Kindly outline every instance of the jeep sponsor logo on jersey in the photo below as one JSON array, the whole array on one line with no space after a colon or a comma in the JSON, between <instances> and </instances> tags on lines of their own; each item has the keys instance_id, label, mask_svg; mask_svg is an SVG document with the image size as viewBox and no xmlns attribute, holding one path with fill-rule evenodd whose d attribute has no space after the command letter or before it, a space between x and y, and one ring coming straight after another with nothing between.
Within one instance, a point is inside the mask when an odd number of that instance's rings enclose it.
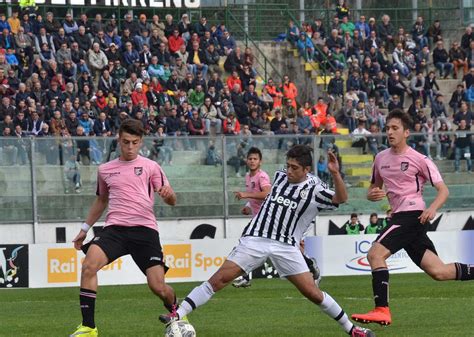
<instances>
[{"instance_id":1,"label":"jeep sponsor logo on jersey","mask_svg":"<svg viewBox=\"0 0 474 337\"><path fill-rule=\"evenodd\" d=\"M290 198L286 197L280 195L280 196L275 195L270 198L271 201L276 203L282 206L287 207L291 210L296 210L298 203Z\"/></svg>"}]
</instances>

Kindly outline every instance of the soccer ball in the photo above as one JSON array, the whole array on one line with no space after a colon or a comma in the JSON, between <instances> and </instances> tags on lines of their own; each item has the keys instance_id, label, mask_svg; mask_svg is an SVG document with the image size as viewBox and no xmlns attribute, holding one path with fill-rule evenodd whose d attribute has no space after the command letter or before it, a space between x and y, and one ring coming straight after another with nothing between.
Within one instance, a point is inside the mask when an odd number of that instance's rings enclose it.
<instances>
[{"instance_id":1,"label":"soccer ball","mask_svg":"<svg viewBox=\"0 0 474 337\"><path fill-rule=\"evenodd\" d=\"M179 320L173 322L166 327L165 336L166 337L196 337L196 333L194 327L188 322L183 320Z\"/></svg>"}]
</instances>

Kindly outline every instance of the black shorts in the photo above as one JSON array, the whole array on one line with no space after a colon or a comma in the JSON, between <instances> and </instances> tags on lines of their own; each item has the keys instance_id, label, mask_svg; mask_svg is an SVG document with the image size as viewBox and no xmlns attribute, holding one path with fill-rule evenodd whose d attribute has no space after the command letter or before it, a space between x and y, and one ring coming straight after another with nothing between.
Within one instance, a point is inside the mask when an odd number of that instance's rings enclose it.
<instances>
[{"instance_id":1,"label":"black shorts","mask_svg":"<svg viewBox=\"0 0 474 337\"><path fill-rule=\"evenodd\" d=\"M142 226L129 227L123 226L107 226L99 233L87 244L82 246L82 249L85 254L92 243L99 246L104 252L108 258L108 263L112 262L118 258L125 255L130 254L133 259L142 272L146 275L146 270L151 267L157 265L162 265L165 269L165 273L168 269L164 262L162 249L158 232L150 228Z\"/></svg>"},{"instance_id":2,"label":"black shorts","mask_svg":"<svg viewBox=\"0 0 474 337\"><path fill-rule=\"evenodd\" d=\"M388 249L393 254L401 249L405 249L407 253L416 265L420 266L423 256L427 249L438 255L433 243L427 235L428 224L421 224L418 218L422 213L422 211L408 211L394 214L389 224L379 235L375 241L379 243Z\"/></svg>"}]
</instances>

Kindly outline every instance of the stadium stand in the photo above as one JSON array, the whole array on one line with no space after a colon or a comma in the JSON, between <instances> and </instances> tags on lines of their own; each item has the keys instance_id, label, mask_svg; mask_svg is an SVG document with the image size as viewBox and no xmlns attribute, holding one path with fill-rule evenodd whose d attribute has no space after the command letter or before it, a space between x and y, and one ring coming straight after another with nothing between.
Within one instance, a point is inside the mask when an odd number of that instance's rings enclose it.
<instances>
[{"instance_id":1,"label":"stadium stand","mask_svg":"<svg viewBox=\"0 0 474 337\"><path fill-rule=\"evenodd\" d=\"M41 8L36 12L31 9L0 20L0 93L2 100L0 107L0 174L0 222L27 222L32 220L32 196L37 197L38 221L80 220L93 197L97 165L116 157L115 130L125 118L140 118L150 135L141 153L160 162L178 192L179 206L172 208L156 204L156 210L160 217L217 217L225 214L238 215L240 206L230 192L243 182L226 163L240 148L256 145L264 149L264 169L271 173L284 164L284 152L294 143L308 143L314 146L318 159L329 147L338 153L350 196L350 201L339 209L340 213L386 211L387 203L368 204L365 199L374 154L386 143L383 133L384 116L398 104L395 95L401 96L402 107L421 123L417 149L428 149L443 173L452 193L444 209L460 209L473 204L474 179L464 153L474 153L474 140L462 140L466 133L457 131L461 120L466 120L469 132L471 127L474 84L474 34L469 29L448 41L443 38L443 21L423 22L423 16L403 28L392 24L388 15L372 18L345 16L331 22L316 16L306 23L289 16L288 41L273 43L265 54L238 23L238 12L229 15L230 29L222 22L208 23L205 17L181 15L151 15L135 11L137 19L127 13L124 17L64 13L64 18ZM381 131L377 136L367 136L367 142L378 142L374 151L353 146L348 120L363 120L367 129ZM81 181L72 188L64 167L71 155L78 161ZM270 56L285 54L285 62L297 65L280 72ZM299 107L310 120L309 134L305 132L297 116ZM208 165L209 151L221 159ZM454 172L456 152L461 161L458 174ZM308 94L308 87L319 89L318 97ZM428 202L434 197L434 191L428 189ZM447 127L444 133L437 131L444 122ZM421 106L412 106L413 99L419 99ZM224 198L224 183L229 197Z\"/></svg>"}]
</instances>

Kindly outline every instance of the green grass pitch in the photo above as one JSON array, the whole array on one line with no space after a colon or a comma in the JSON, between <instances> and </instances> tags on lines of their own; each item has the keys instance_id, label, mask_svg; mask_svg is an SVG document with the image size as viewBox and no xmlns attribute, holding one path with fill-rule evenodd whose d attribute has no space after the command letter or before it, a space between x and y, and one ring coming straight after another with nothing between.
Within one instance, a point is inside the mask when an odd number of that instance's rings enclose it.
<instances>
[{"instance_id":1,"label":"green grass pitch","mask_svg":"<svg viewBox=\"0 0 474 337\"><path fill-rule=\"evenodd\" d=\"M266 336L270 337L344 336L337 323L325 315L314 305L300 295L288 281L274 279L270 280L253 280L252 288L236 289L230 286L214 296L210 302L188 316L199 337ZM390 292L393 323L390 327L371 326L378 336L451 336L474 336L472 325L474 321L474 282L435 282L423 274L391 275ZM68 336L80 321L80 312L78 304L78 288L57 288L49 289L0 290L0 337L33 336ZM157 316L164 311L159 300L151 294L146 285L132 286L106 286L99 288L96 310L96 323L99 328L99 336L105 337L114 336L152 337L164 335L164 328L158 321ZM327 291L338 301L348 314L365 312L373 307L370 276L353 276L349 277L324 277L321 285L323 290ZM182 299L197 283L171 284Z\"/></svg>"}]
</instances>

